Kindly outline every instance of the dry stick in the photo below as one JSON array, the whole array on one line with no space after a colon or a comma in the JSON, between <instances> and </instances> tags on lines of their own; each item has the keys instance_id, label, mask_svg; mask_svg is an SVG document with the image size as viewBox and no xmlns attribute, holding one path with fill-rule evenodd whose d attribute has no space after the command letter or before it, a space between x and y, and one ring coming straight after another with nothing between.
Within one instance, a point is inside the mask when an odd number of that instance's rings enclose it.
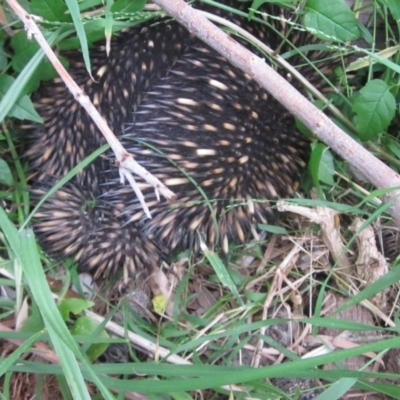
<instances>
[{"instance_id":1,"label":"dry stick","mask_svg":"<svg viewBox=\"0 0 400 400\"><path fill-rule=\"evenodd\" d=\"M171 351L142 337L141 336L130 331L126 331L123 327L112 321L105 322L105 328L109 331L121 337L126 337L139 348L151 355L156 359L159 357L164 358L168 362L179 365L193 365L191 362L175 354L171 354ZM105 318L93 312L86 310L86 315L100 324L104 324ZM246 390L241 387L233 384L232 385L228 385L221 387L227 390L241 391L242 392Z\"/></svg>"},{"instance_id":2,"label":"dry stick","mask_svg":"<svg viewBox=\"0 0 400 400\"><path fill-rule=\"evenodd\" d=\"M381 161L376 158L340 129L322 112L313 105L291 85L260 58L239 44L231 37L215 26L197 11L182 0L152 0L194 34L225 57L234 65L246 73L270 93L295 116L300 120L322 141L333 149L337 154L360 170L373 185L379 188L400 187L400 176ZM384 195L385 201L393 200L389 211L396 222L400 226L400 202L398 189Z\"/></svg>"},{"instance_id":3,"label":"dry stick","mask_svg":"<svg viewBox=\"0 0 400 400\"><path fill-rule=\"evenodd\" d=\"M96 109L88 97L74 81L60 62L46 41L35 21L35 17L29 14L20 6L16 0L7 0L9 5L22 21L29 37L33 35L36 40L67 86L76 99L87 111L108 142L116 157L116 164L119 169L120 177L123 184L126 178L134 190L147 216L151 218L148 208L144 201L144 198L133 177L132 172L138 175L154 187L157 197L159 192L168 200L172 200L176 198L175 194L167 188L164 184L138 164L133 158L125 149L107 125L107 123Z\"/></svg>"}]
</instances>

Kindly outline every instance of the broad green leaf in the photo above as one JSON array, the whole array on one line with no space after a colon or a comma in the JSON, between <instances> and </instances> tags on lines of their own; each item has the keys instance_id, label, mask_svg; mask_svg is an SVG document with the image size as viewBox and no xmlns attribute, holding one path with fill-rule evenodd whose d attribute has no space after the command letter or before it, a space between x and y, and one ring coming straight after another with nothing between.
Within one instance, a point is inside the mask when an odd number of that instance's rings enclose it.
<instances>
[{"instance_id":1,"label":"broad green leaf","mask_svg":"<svg viewBox=\"0 0 400 400\"><path fill-rule=\"evenodd\" d=\"M361 89L359 95L353 100L353 111L356 115L353 120L356 127L362 140L370 140L374 138L380 133L386 129L394 117L396 109L396 101L393 95L390 93L388 85L382 80L377 79L369 82Z\"/></svg>"},{"instance_id":2,"label":"broad green leaf","mask_svg":"<svg viewBox=\"0 0 400 400\"><path fill-rule=\"evenodd\" d=\"M40 47L35 40L29 40L25 31L20 31L13 35L10 42L12 47L14 51L14 55L12 59L12 66L15 71L20 72L31 59L37 52L40 48Z\"/></svg>"},{"instance_id":3,"label":"broad green leaf","mask_svg":"<svg viewBox=\"0 0 400 400\"><path fill-rule=\"evenodd\" d=\"M354 40L359 37L360 33L357 20L352 12L345 3L344 0L308 0L306 8L307 11L304 17L304 25L308 28L316 31L316 36L325 39L344 41Z\"/></svg>"},{"instance_id":4,"label":"broad green leaf","mask_svg":"<svg viewBox=\"0 0 400 400\"><path fill-rule=\"evenodd\" d=\"M382 0L382 1L389 9L393 17L393 19L398 20L400 19L400 4L399 0Z\"/></svg>"},{"instance_id":5,"label":"broad green leaf","mask_svg":"<svg viewBox=\"0 0 400 400\"><path fill-rule=\"evenodd\" d=\"M29 40L25 31L20 31L11 37L11 45L14 50L14 55L12 59L12 66L14 70L22 73L19 75L26 74L20 79L25 82L20 93L30 93L38 88L41 80L48 80L53 78L57 75L55 70L47 58L43 59L43 53L35 40ZM60 34L57 32L48 32L42 31L48 43L51 45ZM40 63L40 67L36 65Z\"/></svg>"}]
</instances>

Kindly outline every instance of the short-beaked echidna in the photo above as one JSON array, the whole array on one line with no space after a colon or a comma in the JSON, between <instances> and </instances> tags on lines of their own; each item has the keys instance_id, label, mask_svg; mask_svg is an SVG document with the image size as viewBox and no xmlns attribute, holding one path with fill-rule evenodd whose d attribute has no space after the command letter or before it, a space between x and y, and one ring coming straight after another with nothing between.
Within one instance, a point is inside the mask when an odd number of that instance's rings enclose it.
<instances>
[{"instance_id":1,"label":"short-beaked echidna","mask_svg":"<svg viewBox=\"0 0 400 400\"><path fill-rule=\"evenodd\" d=\"M270 200L290 195L295 189L308 152L308 142L297 130L293 118L284 108L241 71L231 66L224 58L192 36L176 22L167 19L131 29L113 40L109 58L102 47L91 53L93 81L88 75L78 55L70 59L71 74L91 98L123 144L136 160L177 194L178 200L171 204L163 200L157 201L152 187L140 182L153 219L147 219L131 187L120 184L117 168L111 163L112 155L100 157L43 204L36 216L35 230L45 250L55 256L73 256L82 270L94 270L96 275L112 273L123 267L132 270L157 264L162 251L178 248L198 248L200 238L210 245L243 242L253 223L265 223L271 218ZM86 113L75 101L59 79L42 89L39 110L46 123L31 133L31 144L27 154L31 168L35 201L56 181L103 143L103 138ZM260 25L254 31L274 49L280 42L279 36ZM242 24L254 24L243 19Z\"/></svg>"}]
</instances>

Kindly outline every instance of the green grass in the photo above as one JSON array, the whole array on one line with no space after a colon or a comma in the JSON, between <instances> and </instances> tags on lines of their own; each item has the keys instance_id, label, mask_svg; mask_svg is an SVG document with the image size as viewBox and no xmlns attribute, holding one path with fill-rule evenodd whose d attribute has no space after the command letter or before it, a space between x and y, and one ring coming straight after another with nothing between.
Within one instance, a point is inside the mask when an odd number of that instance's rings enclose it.
<instances>
[{"instance_id":1,"label":"green grass","mask_svg":"<svg viewBox=\"0 0 400 400\"><path fill-rule=\"evenodd\" d=\"M400 348L397 296L400 269L394 256L387 275L359 291L350 289L357 281L340 276L340 265L330 260L318 226L292 216L278 227L259 227L273 233L267 238L248 246L232 246L228 258L221 258L215 251L206 250L203 258L177 269L183 275L176 287L172 312L169 317L154 314L150 320L130 309L127 297L120 304L107 298L113 284L105 282L92 301L70 298L70 283L79 284L75 266L68 268L72 260L53 261L42 253L30 226L32 213L27 186L26 166L21 155L21 136L15 126L24 118L38 120L27 94L37 89L38 81L48 69L42 55L31 42L15 43L23 37L16 38L10 52L3 32L1 36L0 116L3 122L0 143L1 156L0 173L2 207L0 211L1 244L0 261L0 382L2 398L11 399L19 394L14 391L28 379L29 384L21 387L40 397L45 393L67 399L129 398L128 393L143 393L151 399L194 399L198 390L207 399L233 398L296 399L302 389L287 394L279 388L277 378L314 378L322 383L319 399L339 399L351 389L385 394L390 398L399 398L400 372L365 369L390 350ZM359 139L395 169L399 167L400 146L395 133L399 123L390 113L382 116L382 103L376 105L374 112L362 106L371 96L369 82L379 79L382 98L390 105L392 98L399 102L397 65L400 52L392 52L391 59L377 64L367 63L359 70L343 73L340 93L332 93L327 97L342 113L342 122L352 134L362 131ZM361 187L351 177L346 164L335 158L325 146L316 144L309 172L300 190L308 197L310 186L317 187L317 199L291 199L291 203L313 209L326 206L341 211L341 232L346 254L354 263L357 239L347 228L356 216L361 216L371 223L383 225L390 223L386 206L380 204L378 197L383 192ZM373 322L339 318L326 313L325 297L328 293L343 294L348 300L337 312L361 303L388 289L388 306L382 309L392 324L386 325L377 318ZM45 16L49 40L62 48L76 47L78 41L67 34L73 29L62 4ZM126 20L136 21L144 15L125 10L113 15L119 18L112 27L110 7L101 15L83 19L89 41L94 41L102 30L110 31L127 25ZM328 329L337 329L337 334L327 333L332 337L344 331L352 332L346 337L361 346L304 358L314 347L306 347L301 338L320 340L318 347L328 340L320 337ZM127 363L97 363L92 359L107 347L122 341L131 357ZM398 26L388 23L389 15L381 15L387 42L384 47L397 46ZM367 353L373 358L365 358L356 370L345 369L344 359ZM375 31L373 26L362 35L372 40L369 48L374 53ZM371 122L368 127L356 122L369 117ZM39 12L41 1L32 5L32 12ZM76 171L72 171L54 190L71 178ZM343 38L338 47L351 49ZM322 367L333 362L337 368L327 370ZM99 149L86 163L90 162L105 149ZM81 25L79 40L85 44L84 34ZM365 340L362 333L370 331L371 340ZM58 278L60 286L56 291L52 282ZM300 21L293 21L293 29L297 29ZM29 56L21 63L27 47ZM378 14L384 12L382 8L372 10ZM373 122L379 119L384 123L378 126ZM120 323L110 321L115 315ZM379 312L373 308L373 315L380 316ZM22 27L16 22L11 28ZM393 4L393 15L398 11Z\"/></svg>"}]
</instances>

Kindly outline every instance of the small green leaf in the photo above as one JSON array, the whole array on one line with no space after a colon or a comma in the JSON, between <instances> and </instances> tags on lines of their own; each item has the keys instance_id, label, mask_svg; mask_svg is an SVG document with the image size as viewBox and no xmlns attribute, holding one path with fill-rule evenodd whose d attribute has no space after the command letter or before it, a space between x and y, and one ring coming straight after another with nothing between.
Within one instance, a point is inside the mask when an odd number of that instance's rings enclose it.
<instances>
[{"instance_id":1,"label":"small green leaf","mask_svg":"<svg viewBox=\"0 0 400 400\"><path fill-rule=\"evenodd\" d=\"M27 36L25 31L21 31L12 36L11 41L11 45L14 51L14 56L12 60L12 66L15 71L20 72L31 58L38 50L40 48L36 41L32 40L28 40Z\"/></svg>"},{"instance_id":2,"label":"small green leaf","mask_svg":"<svg viewBox=\"0 0 400 400\"><path fill-rule=\"evenodd\" d=\"M21 72L36 54L40 48L35 40L29 40L25 31L22 30L11 37L11 45L14 50L14 54L11 65L16 72ZM31 73L32 75L24 86L23 93L30 93L38 88L41 80L47 80L51 79L57 75L55 70L51 63L46 59L42 59L39 66ZM47 41L54 41L54 32L50 32L42 31Z\"/></svg>"},{"instance_id":3,"label":"small green leaf","mask_svg":"<svg viewBox=\"0 0 400 400\"><path fill-rule=\"evenodd\" d=\"M160 295L154 296L154 298L152 300L153 308L155 312L161 315L163 315L168 305L168 299L165 295L161 294Z\"/></svg>"},{"instance_id":4,"label":"small green leaf","mask_svg":"<svg viewBox=\"0 0 400 400\"><path fill-rule=\"evenodd\" d=\"M334 1L330 0L307 0L307 11L304 17L304 24L306 27L316 31L315 35L323 39L335 39L341 41L346 41L353 40L359 37L360 33L357 20L352 12L343 0L338 0Z\"/></svg>"},{"instance_id":5,"label":"small green leaf","mask_svg":"<svg viewBox=\"0 0 400 400\"><path fill-rule=\"evenodd\" d=\"M138 0L134 1L130 0L118 0L116 1L115 1L111 8L111 12L116 12L131 13L135 12L142 11L146 2L146 0Z\"/></svg>"},{"instance_id":6,"label":"small green leaf","mask_svg":"<svg viewBox=\"0 0 400 400\"><path fill-rule=\"evenodd\" d=\"M369 82L361 89L359 95L353 100L353 111L356 115L353 119L361 139L366 141L374 138L380 133L386 129L394 117L396 109L396 101L393 95L390 93L388 85L382 80L377 79Z\"/></svg>"},{"instance_id":7,"label":"small green leaf","mask_svg":"<svg viewBox=\"0 0 400 400\"><path fill-rule=\"evenodd\" d=\"M1 159L0 160L0 182L5 184L8 186L12 186L13 182L13 177L10 169L7 162L5 160Z\"/></svg>"},{"instance_id":8,"label":"small green leaf","mask_svg":"<svg viewBox=\"0 0 400 400\"><path fill-rule=\"evenodd\" d=\"M394 20L399 20L400 18L400 2L397 0L382 0L382 1L389 9L392 15Z\"/></svg>"},{"instance_id":9,"label":"small green leaf","mask_svg":"<svg viewBox=\"0 0 400 400\"><path fill-rule=\"evenodd\" d=\"M31 308L31 312L29 316L23 323L20 329L21 332L28 332L32 333L34 332L38 332L44 329L45 329L43 319L37 306L36 303L33 303Z\"/></svg>"},{"instance_id":10,"label":"small green leaf","mask_svg":"<svg viewBox=\"0 0 400 400\"><path fill-rule=\"evenodd\" d=\"M40 123L43 122L41 118L35 110L33 105L30 99L27 95L24 95L19 98L15 104L11 109L8 114L8 116L20 119L21 120L29 120ZM12 77L7 75L0 75L0 100L2 99L14 82L16 80Z\"/></svg>"},{"instance_id":11,"label":"small green leaf","mask_svg":"<svg viewBox=\"0 0 400 400\"><path fill-rule=\"evenodd\" d=\"M232 279L233 283L237 286L242 286L246 281L246 276L242 274L238 273L239 272L232 268L229 268L228 273L229 271L229 274Z\"/></svg>"},{"instance_id":12,"label":"small green leaf","mask_svg":"<svg viewBox=\"0 0 400 400\"><path fill-rule=\"evenodd\" d=\"M59 0L32 0L31 5L31 12L36 15L39 15L48 21L65 22L71 22L71 18L68 13L68 9L63 1Z\"/></svg>"},{"instance_id":13,"label":"small green leaf","mask_svg":"<svg viewBox=\"0 0 400 400\"><path fill-rule=\"evenodd\" d=\"M94 304L94 303L90 301L85 299L75 298L66 298L61 301L59 305L59 309L63 319L64 319L65 322L69 317L70 313L77 315L81 313L85 310L91 308Z\"/></svg>"},{"instance_id":14,"label":"small green leaf","mask_svg":"<svg viewBox=\"0 0 400 400\"><path fill-rule=\"evenodd\" d=\"M214 252L210 250L206 247L204 243L202 243L201 246L205 256L210 263L214 270L219 280L224 286L229 288L231 292L239 303L241 305L243 305L243 302L239 294L239 292L231 276L226 267L218 255Z\"/></svg>"},{"instance_id":15,"label":"small green leaf","mask_svg":"<svg viewBox=\"0 0 400 400\"><path fill-rule=\"evenodd\" d=\"M168 305L168 298L163 295L164 294L159 294L159 295L152 297L154 298L150 301L152 302L154 311L158 314L163 315Z\"/></svg>"},{"instance_id":16,"label":"small green leaf","mask_svg":"<svg viewBox=\"0 0 400 400\"><path fill-rule=\"evenodd\" d=\"M332 155L328 147L321 143L316 143L318 144L312 146L312 151L309 164L309 169L312 176L312 179L315 186L319 186L320 182L323 182L329 185L333 185L334 182L333 177L335 170Z\"/></svg>"},{"instance_id":17,"label":"small green leaf","mask_svg":"<svg viewBox=\"0 0 400 400\"><path fill-rule=\"evenodd\" d=\"M109 336L105 330L101 330L99 334L97 331L99 328L99 323L92 319L86 316L83 316L77 319L71 331L72 334L78 336L84 336L90 338L92 337L109 338ZM91 360L95 360L99 357L105 352L108 347L108 343L96 343L91 345L90 346L86 353Z\"/></svg>"}]
</instances>

